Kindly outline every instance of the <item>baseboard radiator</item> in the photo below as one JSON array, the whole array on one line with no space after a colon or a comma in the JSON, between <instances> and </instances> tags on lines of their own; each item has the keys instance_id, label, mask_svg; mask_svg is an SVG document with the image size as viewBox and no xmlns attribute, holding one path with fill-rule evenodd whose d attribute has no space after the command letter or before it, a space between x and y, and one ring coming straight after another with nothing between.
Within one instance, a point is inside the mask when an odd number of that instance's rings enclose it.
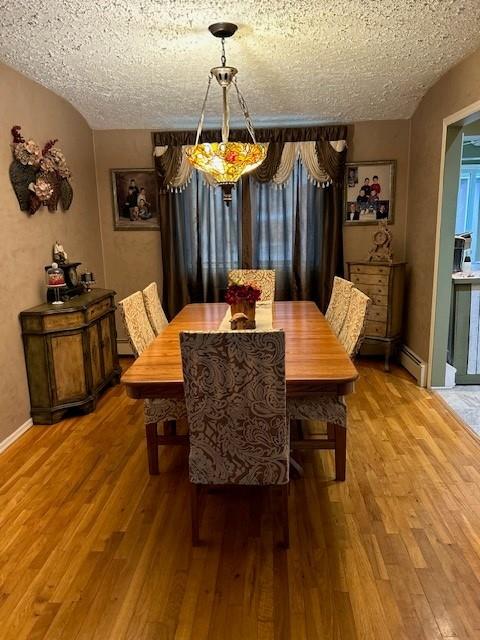
<instances>
[{"instance_id":1,"label":"baseboard radiator","mask_svg":"<svg viewBox=\"0 0 480 640\"><path fill-rule=\"evenodd\" d=\"M412 351L405 345L402 345L400 352L400 364L417 380L417 384L422 387L425 387L427 382L427 363Z\"/></svg>"}]
</instances>

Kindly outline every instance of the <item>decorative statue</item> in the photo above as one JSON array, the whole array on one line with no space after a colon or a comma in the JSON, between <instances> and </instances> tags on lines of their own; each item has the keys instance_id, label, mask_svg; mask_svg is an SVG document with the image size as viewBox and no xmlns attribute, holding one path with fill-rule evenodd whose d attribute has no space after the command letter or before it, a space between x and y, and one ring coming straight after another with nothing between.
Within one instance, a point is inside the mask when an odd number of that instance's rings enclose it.
<instances>
[{"instance_id":1,"label":"decorative statue","mask_svg":"<svg viewBox=\"0 0 480 640\"><path fill-rule=\"evenodd\" d=\"M369 252L369 261L385 262L390 263L393 261L393 255L391 247L392 237L391 231L388 229L387 220L381 220L377 230L373 236L373 246Z\"/></svg>"},{"instance_id":2,"label":"decorative statue","mask_svg":"<svg viewBox=\"0 0 480 640\"><path fill-rule=\"evenodd\" d=\"M57 241L56 241L54 245L53 252L53 260L59 264L64 264L68 261L68 256L65 250L64 249L62 244Z\"/></svg>"}]
</instances>

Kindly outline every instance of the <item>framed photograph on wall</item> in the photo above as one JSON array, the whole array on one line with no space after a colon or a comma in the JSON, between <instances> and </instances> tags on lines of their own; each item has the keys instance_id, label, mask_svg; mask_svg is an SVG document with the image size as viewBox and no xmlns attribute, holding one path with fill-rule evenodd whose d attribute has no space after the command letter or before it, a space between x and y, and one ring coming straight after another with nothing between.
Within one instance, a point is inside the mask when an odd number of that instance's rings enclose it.
<instances>
[{"instance_id":1,"label":"framed photograph on wall","mask_svg":"<svg viewBox=\"0 0 480 640\"><path fill-rule=\"evenodd\" d=\"M377 224L378 220L386 219L391 224L394 218L395 198L395 182L396 164L395 160L382 161L346 162L344 197L344 224L349 225Z\"/></svg>"},{"instance_id":2,"label":"framed photograph on wall","mask_svg":"<svg viewBox=\"0 0 480 640\"><path fill-rule=\"evenodd\" d=\"M111 169L113 200L114 224L114 230L156 230L160 228L159 221L158 187L155 169Z\"/></svg>"}]
</instances>

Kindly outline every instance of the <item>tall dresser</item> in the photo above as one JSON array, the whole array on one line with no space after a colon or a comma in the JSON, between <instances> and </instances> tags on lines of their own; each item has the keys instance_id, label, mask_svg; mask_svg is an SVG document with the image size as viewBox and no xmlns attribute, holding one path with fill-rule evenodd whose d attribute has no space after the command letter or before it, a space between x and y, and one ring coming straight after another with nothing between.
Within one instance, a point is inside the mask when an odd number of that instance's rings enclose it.
<instances>
[{"instance_id":1,"label":"tall dresser","mask_svg":"<svg viewBox=\"0 0 480 640\"><path fill-rule=\"evenodd\" d=\"M70 408L78 408L85 412L92 411L101 392L108 384L118 382L121 372L118 360L116 341L114 290L95 289L90 292L79 295L61 305L43 304L24 311L20 314L31 405L31 414L35 424L51 424L61 419Z\"/></svg>"},{"instance_id":2,"label":"tall dresser","mask_svg":"<svg viewBox=\"0 0 480 640\"><path fill-rule=\"evenodd\" d=\"M405 262L384 263L364 261L348 262L348 277L356 287L370 297L372 301L368 311L365 338L360 353L364 355L382 353L385 357L385 370L389 372L389 360L401 337L403 312L403 302L405 275Z\"/></svg>"}]
</instances>

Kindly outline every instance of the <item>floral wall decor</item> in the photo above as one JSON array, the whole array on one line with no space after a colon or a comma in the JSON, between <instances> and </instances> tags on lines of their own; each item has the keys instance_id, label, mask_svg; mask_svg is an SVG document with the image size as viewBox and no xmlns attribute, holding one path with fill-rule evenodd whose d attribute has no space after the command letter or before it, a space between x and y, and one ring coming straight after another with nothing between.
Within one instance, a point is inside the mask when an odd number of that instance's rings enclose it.
<instances>
[{"instance_id":1,"label":"floral wall decor","mask_svg":"<svg viewBox=\"0 0 480 640\"><path fill-rule=\"evenodd\" d=\"M73 197L73 190L69 181L71 174L62 151L56 145L57 140L49 140L41 150L37 143L31 139L26 141L20 133L21 127L17 125L11 128L13 142L11 146L14 159L10 166L10 179L21 209L33 215L41 206L47 206L49 211L56 211L59 201L64 211L69 210Z\"/></svg>"}]
</instances>

